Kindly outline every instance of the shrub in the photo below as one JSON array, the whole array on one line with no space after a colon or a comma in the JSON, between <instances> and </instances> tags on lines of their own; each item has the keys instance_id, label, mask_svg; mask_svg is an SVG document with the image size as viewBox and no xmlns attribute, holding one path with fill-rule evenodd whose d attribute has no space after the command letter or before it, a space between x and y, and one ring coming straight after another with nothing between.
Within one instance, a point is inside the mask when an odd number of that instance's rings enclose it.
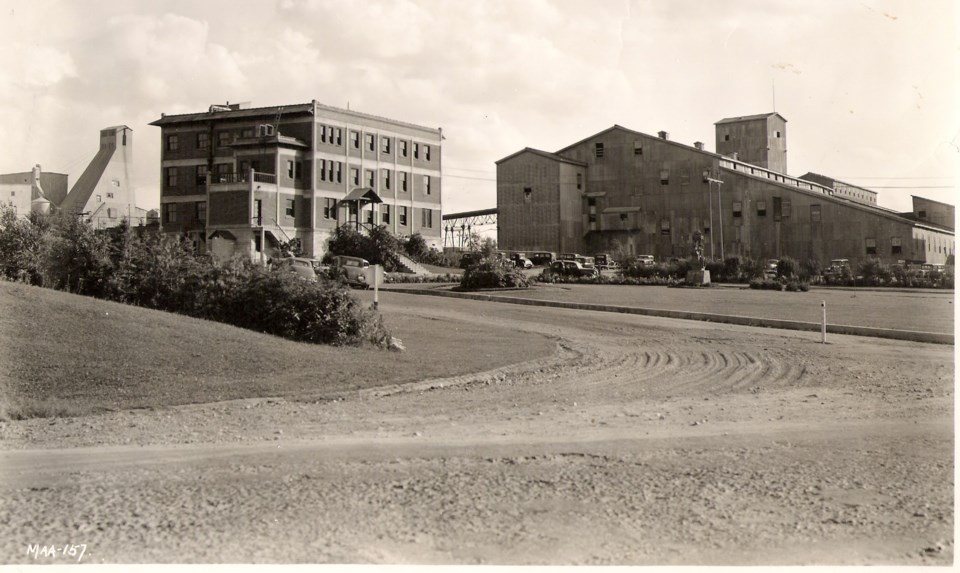
<instances>
[{"instance_id":1,"label":"shrub","mask_svg":"<svg viewBox=\"0 0 960 573\"><path fill-rule=\"evenodd\" d=\"M799 265L795 259L786 256L779 259L777 263L777 276L786 279L791 279L797 277L799 269Z\"/></svg>"},{"instance_id":2,"label":"shrub","mask_svg":"<svg viewBox=\"0 0 960 573\"><path fill-rule=\"evenodd\" d=\"M800 262L798 274L798 278L803 281L811 281L818 280L821 274L822 270L821 264L819 260L815 258L809 258Z\"/></svg>"},{"instance_id":3,"label":"shrub","mask_svg":"<svg viewBox=\"0 0 960 573\"><path fill-rule=\"evenodd\" d=\"M791 280L786 283L785 288L786 291L795 292L807 292L809 289L809 284L805 282L795 280Z\"/></svg>"},{"instance_id":4,"label":"shrub","mask_svg":"<svg viewBox=\"0 0 960 573\"><path fill-rule=\"evenodd\" d=\"M49 216L31 213L28 218L19 218L11 206L0 206L0 277L10 280L23 282L34 285L42 285L44 280L44 237L49 227Z\"/></svg>"},{"instance_id":5,"label":"shrub","mask_svg":"<svg viewBox=\"0 0 960 573\"><path fill-rule=\"evenodd\" d=\"M400 249L400 243L389 231L386 226L375 226L365 235L348 226L344 225L336 228L328 240L326 260L333 255L351 256L365 258L370 264L381 264L386 272L397 270L397 254Z\"/></svg>"},{"instance_id":6,"label":"shrub","mask_svg":"<svg viewBox=\"0 0 960 573\"><path fill-rule=\"evenodd\" d=\"M763 290L775 290L779 291L783 290L784 285L780 282L776 280L764 278L754 278L749 283L749 288Z\"/></svg>"},{"instance_id":7,"label":"shrub","mask_svg":"<svg viewBox=\"0 0 960 573\"><path fill-rule=\"evenodd\" d=\"M494 257L487 257L482 259L477 263L468 267L461 278L460 287L465 290L473 290L485 288L525 288L529 287L529 281L524 273L511 261L504 261L498 260Z\"/></svg>"}]
</instances>

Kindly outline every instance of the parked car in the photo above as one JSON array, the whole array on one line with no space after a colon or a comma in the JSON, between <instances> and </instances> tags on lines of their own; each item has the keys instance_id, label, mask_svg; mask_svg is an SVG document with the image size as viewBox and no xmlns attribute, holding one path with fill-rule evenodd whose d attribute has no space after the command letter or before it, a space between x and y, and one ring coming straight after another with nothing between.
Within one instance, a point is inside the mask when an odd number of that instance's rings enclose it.
<instances>
[{"instance_id":1,"label":"parked car","mask_svg":"<svg viewBox=\"0 0 960 573\"><path fill-rule=\"evenodd\" d=\"M556 258L558 260L575 260L582 255L575 253L559 253Z\"/></svg>"},{"instance_id":2,"label":"parked car","mask_svg":"<svg viewBox=\"0 0 960 573\"><path fill-rule=\"evenodd\" d=\"M652 255L637 255L634 260L639 264L643 266L650 267L655 265L655 257Z\"/></svg>"},{"instance_id":3,"label":"parked car","mask_svg":"<svg viewBox=\"0 0 960 573\"><path fill-rule=\"evenodd\" d=\"M459 266L463 269L466 269L471 266L478 263L482 258L482 253L475 251L470 251L462 253Z\"/></svg>"},{"instance_id":4,"label":"parked car","mask_svg":"<svg viewBox=\"0 0 960 573\"><path fill-rule=\"evenodd\" d=\"M777 268L778 270L779 259L768 259L765 264L764 269L764 276L768 278L774 278L778 275Z\"/></svg>"},{"instance_id":5,"label":"parked car","mask_svg":"<svg viewBox=\"0 0 960 573\"><path fill-rule=\"evenodd\" d=\"M599 275L599 271L594 268L587 268L577 261L563 260L559 260L551 263L549 269L551 273L566 276L576 276L589 277Z\"/></svg>"},{"instance_id":6,"label":"parked car","mask_svg":"<svg viewBox=\"0 0 960 573\"><path fill-rule=\"evenodd\" d=\"M841 258L831 260L829 265L822 273L825 280L833 280L841 278L844 275L845 271L847 275L851 274L849 260Z\"/></svg>"},{"instance_id":7,"label":"parked car","mask_svg":"<svg viewBox=\"0 0 960 573\"><path fill-rule=\"evenodd\" d=\"M315 259L300 257L287 257L279 260L278 265L285 268L289 268L290 271L303 278L309 280L316 280L318 275L323 274L327 269L319 260Z\"/></svg>"},{"instance_id":8,"label":"parked car","mask_svg":"<svg viewBox=\"0 0 960 573\"><path fill-rule=\"evenodd\" d=\"M330 268L340 269L345 275L349 285L361 288L372 288L374 281L374 271L379 275L380 282L382 282L382 268L378 266L372 268L368 261L360 257L342 256L332 256Z\"/></svg>"},{"instance_id":9,"label":"parked car","mask_svg":"<svg viewBox=\"0 0 960 573\"><path fill-rule=\"evenodd\" d=\"M556 259L556 254L552 252L532 252L529 257L531 261L534 265L548 265Z\"/></svg>"},{"instance_id":10,"label":"parked car","mask_svg":"<svg viewBox=\"0 0 960 573\"><path fill-rule=\"evenodd\" d=\"M582 256L577 256L575 261L580 263L584 268L596 269L596 263L594 257Z\"/></svg>"},{"instance_id":11,"label":"parked car","mask_svg":"<svg viewBox=\"0 0 960 573\"><path fill-rule=\"evenodd\" d=\"M512 253L510 256L510 260L512 260L518 268L522 268L526 269L534 267L532 261L526 257L524 253Z\"/></svg>"}]
</instances>

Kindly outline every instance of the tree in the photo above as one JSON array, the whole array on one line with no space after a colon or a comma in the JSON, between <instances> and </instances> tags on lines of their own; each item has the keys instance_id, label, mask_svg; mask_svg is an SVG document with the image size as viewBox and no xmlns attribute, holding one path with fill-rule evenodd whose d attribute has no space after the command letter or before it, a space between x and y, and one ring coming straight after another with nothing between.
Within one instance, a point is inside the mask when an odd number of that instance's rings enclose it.
<instances>
[{"instance_id":1,"label":"tree","mask_svg":"<svg viewBox=\"0 0 960 573\"><path fill-rule=\"evenodd\" d=\"M49 216L32 212L27 218L18 217L12 207L0 207L0 275L10 280L20 281L35 285L43 285L44 253L44 237L49 229Z\"/></svg>"},{"instance_id":2,"label":"tree","mask_svg":"<svg viewBox=\"0 0 960 573\"><path fill-rule=\"evenodd\" d=\"M429 256L429 249L425 240L419 232L417 232L410 236L404 244L404 249L409 256L414 260L418 262L422 262Z\"/></svg>"}]
</instances>

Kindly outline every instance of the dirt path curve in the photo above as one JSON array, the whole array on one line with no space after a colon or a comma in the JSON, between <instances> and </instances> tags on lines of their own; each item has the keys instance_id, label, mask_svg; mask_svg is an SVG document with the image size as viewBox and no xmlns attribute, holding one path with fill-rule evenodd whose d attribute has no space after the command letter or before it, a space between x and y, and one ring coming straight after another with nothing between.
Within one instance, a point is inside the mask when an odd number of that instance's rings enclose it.
<instances>
[{"instance_id":1,"label":"dirt path curve","mask_svg":"<svg viewBox=\"0 0 960 573\"><path fill-rule=\"evenodd\" d=\"M839 336L826 347L807 334L616 315L384 294L382 312L447 318L545 334L558 340L556 355L483 373L349 395L321 404L255 400L117 413L74 420L32 420L4 425L0 460L0 561L33 564L27 545L63 542L88 544L86 560L112 562L301 562L562 564L949 564L953 558L953 348Z\"/></svg>"}]
</instances>

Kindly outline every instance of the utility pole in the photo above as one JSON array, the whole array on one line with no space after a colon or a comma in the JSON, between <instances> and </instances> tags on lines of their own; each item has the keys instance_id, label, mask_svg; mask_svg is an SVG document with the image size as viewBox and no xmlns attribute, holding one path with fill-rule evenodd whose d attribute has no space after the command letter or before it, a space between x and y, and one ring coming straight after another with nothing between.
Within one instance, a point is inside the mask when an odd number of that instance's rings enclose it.
<instances>
[{"instance_id":1,"label":"utility pole","mask_svg":"<svg viewBox=\"0 0 960 573\"><path fill-rule=\"evenodd\" d=\"M721 261L724 260L723 233L722 228L722 215L721 192L721 187L724 182L718 179L710 177L705 178L711 186L711 192L712 190L712 183L718 183L718 212L719 234ZM711 236L711 257L713 255L713 240ZM712 201L711 203L711 226L712 224ZM713 231L711 227L711 235Z\"/></svg>"}]
</instances>

